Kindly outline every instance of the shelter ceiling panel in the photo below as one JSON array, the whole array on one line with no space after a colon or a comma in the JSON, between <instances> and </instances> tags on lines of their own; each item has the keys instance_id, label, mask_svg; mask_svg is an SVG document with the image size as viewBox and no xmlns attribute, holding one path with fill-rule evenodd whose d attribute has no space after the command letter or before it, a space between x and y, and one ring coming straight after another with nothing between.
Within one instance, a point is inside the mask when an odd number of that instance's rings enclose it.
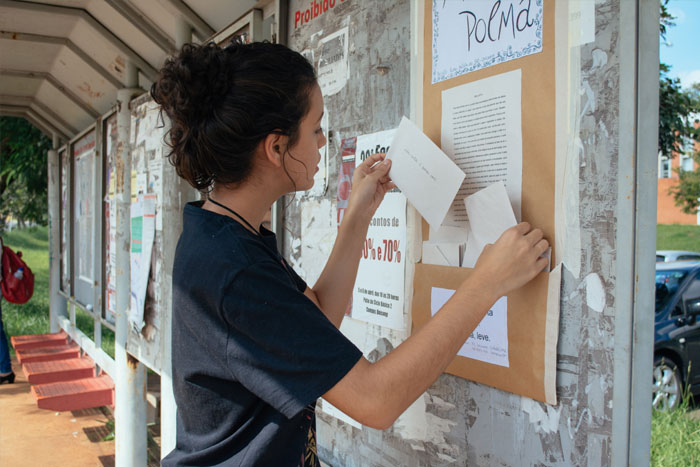
<instances>
[{"instance_id":1,"label":"shelter ceiling panel","mask_svg":"<svg viewBox=\"0 0 700 467\"><path fill-rule=\"evenodd\" d=\"M58 15L42 11L28 11L22 8L17 7L4 3L0 7L0 30L5 31L31 33L52 36L67 37L79 21L78 18L65 15Z\"/></svg>"},{"instance_id":2,"label":"shelter ceiling panel","mask_svg":"<svg viewBox=\"0 0 700 467\"><path fill-rule=\"evenodd\" d=\"M67 88L69 88L76 96L99 113L104 113L110 108L113 102L113 96L117 89L100 74L67 48L63 48L58 54L50 73Z\"/></svg>"},{"instance_id":3,"label":"shelter ceiling panel","mask_svg":"<svg viewBox=\"0 0 700 467\"><path fill-rule=\"evenodd\" d=\"M126 64L126 56L101 34L85 23L81 23L76 26L72 32L70 38L77 46L90 56L98 63L123 82Z\"/></svg>"},{"instance_id":4,"label":"shelter ceiling panel","mask_svg":"<svg viewBox=\"0 0 700 467\"><path fill-rule=\"evenodd\" d=\"M62 47L62 44L51 44L23 41L8 39L0 39L0 48L3 52L0 55L0 68L7 70L16 70L40 72L44 72L48 71Z\"/></svg>"},{"instance_id":5,"label":"shelter ceiling panel","mask_svg":"<svg viewBox=\"0 0 700 467\"><path fill-rule=\"evenodd\" d=\"M7 95L28 96L33 96L37 91L41 83L41 79L29 79L17 76L9 76L0 74L0 92Z\"/></svg>"},{"instance_id":6,"label":"shelter ceiling panel","mask_svg":"<svg viewBox=\"0 0 700 467\"><path fill-rule=\"evenodd\" d=\"M176 18L173 8L167 8L159 2L155 1L142 1L137 3L131 3L131 5L145 16L147 17L171 38L175 38L176 22Z\"/></svg>"},{"instance_id":7,"label":"shelter ceiling panel","mask_svg":"<svg viewBox=\"0 0 700 467\"><path fill-rule=\"evenodd\" d=\"M166 53L145 34L109 5L102 0L93 0L89 5L88 9L89 13L126 44L149 63L153 66L159 68L165 59Z\"/></svg>"},{"instance_id":8,"label":"shelter ceiling panel","mask_svg":"<svg viewBox=\"0 0 700 467\"><path fill-rule=\"evenodd\" d=\"M261 2L254 0L239 0L232 2L229 0L211 0L204 2L200 0L184 0L184 3L214 29L218 31L229 25L238 19Z\"/></svg>"},{"instance_id":9,"label":"shelter ceiling panel","mask_svg":"<svg viewBox=\"0 0 700 467\"><path fill-rule=\"evenodd\" d=\"M35 101L52 111L60 120L56 121L53 117L50 119L46 112L42 112L46 118L57 126L64 128L66 123L70 127L66 129L69 134L74 134L82 130L94 122L94 118L83 109L49 83L45 81L40 86L35 96Z\"/></svg>"}]
</instances>

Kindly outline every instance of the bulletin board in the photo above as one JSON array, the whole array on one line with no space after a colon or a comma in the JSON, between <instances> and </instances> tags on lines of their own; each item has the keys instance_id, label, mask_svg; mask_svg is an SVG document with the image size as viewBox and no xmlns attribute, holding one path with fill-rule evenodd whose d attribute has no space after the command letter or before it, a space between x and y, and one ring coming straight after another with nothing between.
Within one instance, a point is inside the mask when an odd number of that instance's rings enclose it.
<instances>
[{"instance_id":1,"label":"bulletin board","mask_svg":"<svg viewBox=\"0 0 700 467\"><path fill-rule=\"evenodd\" d=\"M543 0L541 52L493 65L432 84L433 7L437 4L432 1L425 1L423 49L423 132L440 147L441 138L442 92L461 85L515 70L521 70L522 174L522 192L521 219L541 229L547 240L554 246L555 158L555 59L554 46L555 0ZM539 274L536 279L508 296L507 324L510 362L508 367L495 365L457 355L445 372L464 378L552 404L556 404L555 381L559 307L558 299L560 279L556 272ZM413 314L414 331L424 325L431 317L430 304L432 286L455 290L471 273L472 269L419 264L416 268L414 283ZM428 224L423 220L423 239L428 239Z\"/></svg>"}]
</instances>

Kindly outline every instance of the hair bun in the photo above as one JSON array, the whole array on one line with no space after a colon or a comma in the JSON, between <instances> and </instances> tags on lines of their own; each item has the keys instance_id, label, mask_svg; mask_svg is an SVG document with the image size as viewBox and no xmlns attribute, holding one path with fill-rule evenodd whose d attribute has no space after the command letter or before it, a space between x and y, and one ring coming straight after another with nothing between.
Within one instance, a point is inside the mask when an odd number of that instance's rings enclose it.
<instances>
[{"instance_id":1,"label":"hair bun","mask_svg":"<svg viewBox=\"0 0 700 467\"><path fill-rule=\"evenodd\" d=\"M186 118L191 125L200 123L207 118L228 93L232 82L234 66L228 58L230 54L220 48L215 43L211 42L205 45L185 44L177 57L168 58L160 72L160 76L152 88L152 95L157 103L161 105L171 117L177 115Z\"/></svg>"}]
</instances>

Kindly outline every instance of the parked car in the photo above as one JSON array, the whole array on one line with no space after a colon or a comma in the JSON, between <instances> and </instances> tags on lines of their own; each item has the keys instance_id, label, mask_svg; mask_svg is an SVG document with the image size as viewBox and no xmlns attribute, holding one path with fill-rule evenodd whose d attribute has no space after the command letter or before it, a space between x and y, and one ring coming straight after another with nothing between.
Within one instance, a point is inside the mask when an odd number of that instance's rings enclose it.
<instances>
[{"instance_id":1,"label":"parked car","mask_svg":"<svg viewBox=\"0 0 700 467\"><path fill-rule=\"evenodd\" d=\"M682 390L687 386L694 396L700 393L700 261L679 261L666 263L656 263L656 293L655 316L653 384L653 406L660 410L674 409L682 400Z\"/></svg>"},{"instance_id":2,"label":"parked car","mask_svg":"<svg viewBox=\"0 0 700 467\"><path fill-rule=\"evenodd\" d=\"M698 252L687 251L673 250L657 250L656 253L656 262L668 262L677 261L696 260L700 260L700 253Z\"/></svg>"}]
</instances>

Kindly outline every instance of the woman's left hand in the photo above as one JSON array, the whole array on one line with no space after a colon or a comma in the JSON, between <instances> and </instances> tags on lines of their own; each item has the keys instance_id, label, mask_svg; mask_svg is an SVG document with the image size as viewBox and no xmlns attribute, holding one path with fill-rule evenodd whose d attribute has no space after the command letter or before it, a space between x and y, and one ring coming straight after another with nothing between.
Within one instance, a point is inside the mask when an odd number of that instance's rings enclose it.
<instances>
[{"instance_id":1,"label":"woman's left hand","mask_svg":"<svg viewBox=\"0 0 700 467\"><path fill-rule=\"evenodd\" d=\"M348 207L348 210L356 211L358 215L366 216L367 222L371 219L383 199L385 194L396 186L390 179L388 175L391 165L391 160L386 159L386 154L382 153L377 153L370 156L357 167L355 168L353 177L352 186Z\"/></svg>"}]
</instances>

